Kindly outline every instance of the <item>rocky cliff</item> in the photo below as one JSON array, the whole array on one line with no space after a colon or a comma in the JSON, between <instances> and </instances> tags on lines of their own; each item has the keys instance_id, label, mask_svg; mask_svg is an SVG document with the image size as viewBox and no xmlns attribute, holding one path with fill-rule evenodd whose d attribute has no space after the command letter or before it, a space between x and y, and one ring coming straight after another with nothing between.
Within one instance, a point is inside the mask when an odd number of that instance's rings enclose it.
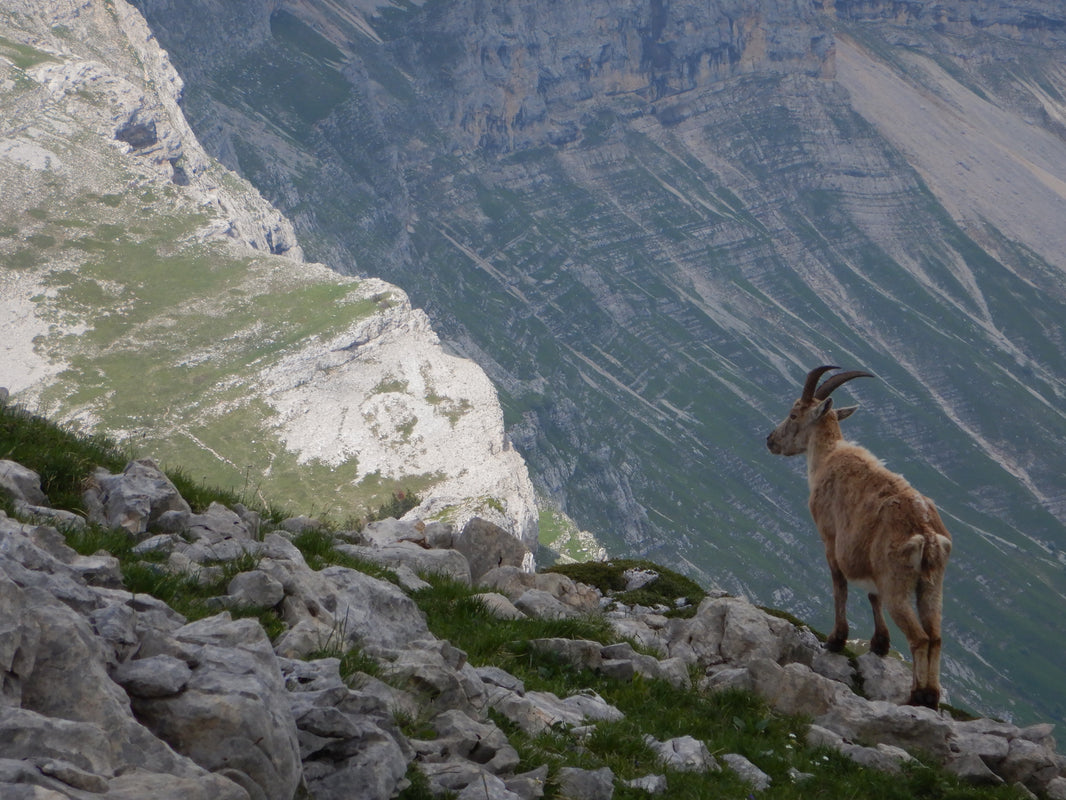
<instances>
[{"instance_id":1,"label":"rocky cliff","mask_svg":"<svg viewBox=\"0 0 1066 800\"><path fill-rule=\"evenodd\" d=\"M500 392L510 435L531 465L538 487L616 553L651 553L731 589L823 620L830 615L822 555L806 514L803 475L769 459L762 442L812 364L834 363L871 369L882 380L853 389L865 408L848 430L937 501L958 541L948 582L946 666L968 700L1001 715L1066 714L1056 656L1063 585L1066 362L1063 217L1066 212L1061 9L1054 3L641 2L568 4L444 2L398 8L369 2L248 3L236 14L210 0L181 4L142 0L139 4L188 82L184 107L207 149L244 174L291 215L305 248L345 272L380 275L403 286L447 338L484 365Z\"/></svg>"},{"instance_id":2,"label":"rocky cliff","mask_svg":"<svg viewBox=\"0 0 1066 800\"><path fill-rule=\"evenodd\" d=\"M481 519L470 522L459 539L448 525L383 520L363 530L328 534L295 517L273 526L245 507L193 510L154 463L143 458L116 475L98 467L85 483L90 522L49 505L35 473L14 461L0 461L0 498L17 516L0 515L0 788L6 798L92 798L381 800L449 795L469 800L535 800L544 796L605 800L618 796L834 796L859 786L865 798L916 795L1066 798L1066 759L1056 753L1051 725L1017 726L896 705L909 689L909 669L891 657L829 655L808 628L760 610L744 599L713 594L700 601L663 592L656 608L623 602L563 575L523 571L521 549L509 534ZM474 643L485 630L504 638L474 656L436 633L445 623ZM622 585L654 590L669 570L627 569ZM121 559L101 550L82 556L66 542L94 548L104 535ZM0 405L5 426L25 413ZM185 604L190 620L153 594ZM41 520L60 523L65 536Z\"/></svg>"},{"instance_id":3,"label":"rocky cliff","mask_svg":"<svg viewBox=\"0 0 1066 800\"><path fill-rule=\"evenodd\" d=\"M151 447L167 460L181 461L209 482L273 496L340 519L364 513L395 491L415 491L425 498L425 513L460 523L474 514L490 517L535 548L537 511L523 459L510 447L495 391L480 367L446 351L423 312L413 308L402 290L378 280L349 280L319 264L305 264L290 223L252 188L205 153L178 106L184 85L138 11L127 3L55 3L8 4L0 15L0 79L4 128L0 135L0 332L0 373L14 396L66 420L125 439L132 448Z\"/></svg>"}]
</instances>

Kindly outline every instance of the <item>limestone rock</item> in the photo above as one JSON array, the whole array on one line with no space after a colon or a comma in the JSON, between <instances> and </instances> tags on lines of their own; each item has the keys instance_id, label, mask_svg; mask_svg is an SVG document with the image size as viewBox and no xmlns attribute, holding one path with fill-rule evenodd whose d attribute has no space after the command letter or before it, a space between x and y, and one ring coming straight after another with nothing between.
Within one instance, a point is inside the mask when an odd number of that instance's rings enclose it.
<instances>
[{"instance_id":1,"label":"limestone rock","mask_svg":"<svg viewBox=\"0 0 1066 800\"><path fill-rule=\"evenodd\" d=\"M873 741L927 753L943 759L951 755L950 743L953 733L952 724L930 708L909 706L900 706L883 701L868 701L853 695L845 695L824 714L817 718L818 724L836 731L850 741Z\"/></svg>"},{"instance_id":2,"label":"limestone rock","mask_svg":"<svg viewBox=\"0 0 1066 800\"><path fill-rule=\"evenodd\" d=\"M512 772L519 762L518 754L498 727L488 722L478 722L462 712L454 709L443 712L432 721L439 738L433 741L431 751L439 757L446 755L457 755L481 765L490 772L498 775Z\"/></svg>"},{"instance_id":3,"label":"limestone rock","mask_svg":"<svg viewBox=\"0 0 1066 800\"><path fill-rule=\"evenodd\" d=\"M211 545L227 539L253 540L255 532L248 522L234 511L217 502L212 502L202 514L191 514L186 521L186 535L195 540L204 540Z\"/></svg>"},{"instance_id":4,"label":"limestone rock","mask_svg":"<svg viewBox=\"0 0 1066 800\"><path fill-rule=\"evenodd\" d=\"M186 662L168 655L162 654L142 659L138 659L119 665L113 673L114 680L124 688L129 695L140 698L151 698L164 697L177 694L187 686L192 676L192 671Z\"/></svg>"},{"instance_id":5,"label":"limestone rock","mask_svg":"<svg viewBox=\"0 0 1066 800\"><path fill-rule=\"evenodd\" d=\"M819 716L831 711L851 693L848 687L814 673L802 664L790 663L782 667L770 659L762 658L749 662L748 671L754 690L768 699L775 709L784 714Z\"/></svg>"},{"instance_id":6,"label":"limestone rock","mask_svg":"<svg viewBox=\"0 0 1066 800\"><path fill-rule=\"evenodd\" d=\"M485 604L487 610L496 617L502 619L519 619L526 618L526 615L515 606L508 598L501 594L494 592L486 592L474 596Z\"/></svg>"},{"instance_id":7,"label":"limestone rock","mask_svg":"<svg viewBox=\"0 0 1066 800\"><path fill-rule=\"evenodd\" d=\"M387 567L406 566L414 571L442 575L464 583L470 584L470 568L465 557L455 550L431 549L424 548L412 542L402 541L394 544L387 544L379 546L337 545L338 550L358 558L380 564Z\"/></svg>"},{"instance_id":8,"label":"limestone rock","mask_svg":"<svg viewBox=\"0 0 1066 800\"><path fill-rule=\"evenodd\" d=\"M614 787L614 774L612 770L606 767L596 770L588 770L571 767L563 767L559 770L558 779L560 794L569 800L612 800Z\"/></svg>"},{"instance_id":9,"label":"limestone rock","mask_svg":"<svg viewBox=\"0 0 1066 800\"><path fill-rule=\"evenodd\" d=\"M190 509L173 484L151 459L139 459L130 462L121 474L113 475L102 469L94 471L92 484L86 491L84 497L90 520L108 527L123 528L135 535L146 532L149 525L165 512L174 511L189 513Z\"/></svg>"},{"instance_id":10,"label":"limestone rock","mask_svg":"<svg viewBox=\"0 0 1066 800\"><path fill-rule=\"evenodd\" d=\"M236 604L249 606L270 608L279 604L285 596L283 584L266 572L261 570L253 570L246 572L238 573L230 582L227 587L227 592Z\"/></svg>"},{"instance_id":11,"label":"limestone rock","mask_svg":"<svg viewBox=\"0 0 1066 800\"><path fill-rule=\"evenodd\" d=\"M735 664L758 658L767 658L777 662L793 647L803 642L803 633L787 622L763 612L744 600L727 597L718 598L708 597L701 604L693 618L671 620L666 631L668 655L684 657L686 661L707 665L726 663Z\"/></svg>"},{"instance_id":12,"label":"limestone rock","mask_svg":"<svg viewBox=\"0 0 1066 800\"><path fill-rule=\"evenodd\" d=\"M174 633L176 641L196 648L196 660L184 689L175 695L133 699L133 706L138 716L154 733L207 769L222 774L245 788L251 796L271 800L290 800L300 782L302 773L296 729L278 663L263 630L254 619L231 620L227 613L188 624Z\"/></svg>"},{"instance_id":13,"label":"limestone rock","mask_svg":"<svg viewBox=\"0 0 1066 800\"><path fill-rule=\"evenodd\" d=\"M637 778L631 780L623 781L624 785L641 791L649 795L661 795L666 793L668 786L666 777L662 775L648 775Z\"/></svg>"},{"instance_id":14,"label":"limestone rock","mask_svg":"<svg viewBox=\"0 0 1066 800\"><path fill-rule=\"evenodd\" d=\"M703 742L687 735L664 741L658 741L649 735L645 735L645 742L664 766L681 771L692 772L718 771L720 767L716 760Z\"/></svg>"},{"instance_id":15,"label":"limestone rock","mask_svg":"<svg viewBox=\"0 0 1066 800\"><path fill-rule=\"evenodd\" d=\"M31 470L15 462L0 458L0 492L4 492L17 501L35 505L47 504L47 497L41 489L39 476Z\"/></svg>"},{"instance_id":16,"label":"limestone rock","mask_svg":"<svg viewBox=\"0 0 1066 800\"><path fill-rule=\"evenodd\" d=\"M723 754L722 759L726 765L757 792L763 791L769 788L772 782L771 778L745 757L738 754Z\"/></svg>"},{"instance_id":17,"label":"limestone rock","mask_svg":"<svg viewBox=\"0 0 1066 800\"><path fill-rule=\"evenodd\" d=\"M538 589L528 589L515 600L515 606L527 616L548 619L560 619L573 618L580 616L578 612L555 598L551 593Z\"/></svg>"},{"instance_id":18,"label":"limestone rock","mask_svg":"<svg viewBox=\"0 0 1066 800\"><path fill-rule=\"evenodd\" d=\"M864 695L871 700L883 700L899 704L905 702L909 696L912 680L912 673L910 665L897 658L877 656L868 651L857 659Z\"/></svg>"},{"instance_id":19,"label":"limestone rock","mask_svg":"<svg viewBox=\"0 0 1066 800\"><path fill-rule=\"evenodd\" d=\"M512 566L531 572L534 558L525 544L497 525L479 517L475 517L467 522L455 543L455 548L464 555L470 566L471 579L476 583L481 577L492 569L502 566Z\"/></svg>"}]
</instances>

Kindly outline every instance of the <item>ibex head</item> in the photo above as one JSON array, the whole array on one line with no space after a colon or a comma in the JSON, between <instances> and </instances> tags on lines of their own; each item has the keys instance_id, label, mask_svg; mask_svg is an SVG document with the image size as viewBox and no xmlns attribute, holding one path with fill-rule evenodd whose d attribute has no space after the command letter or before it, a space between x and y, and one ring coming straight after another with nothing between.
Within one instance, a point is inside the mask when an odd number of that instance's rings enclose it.
<instances>
[{"instance_id":1,"label":"ibex head","mask_svg":"<svg viewBox=\"0 0 1066 800\"><path fill-rule=\"evenodd\" d=\"M808 373L801 396L795 401L789 414L767 438L767 445L772 453L786 456L797 455L806 452L811 436L827 416L837 421L845 419L857 410L858 406L834 409L830 394L846 382L859 377L875 377L870 373L858 370L842 372L828 378L818 387L818 381L825 372L840 368L835 366L824 365L815 368Z\"/></svg>"}]
</instances>

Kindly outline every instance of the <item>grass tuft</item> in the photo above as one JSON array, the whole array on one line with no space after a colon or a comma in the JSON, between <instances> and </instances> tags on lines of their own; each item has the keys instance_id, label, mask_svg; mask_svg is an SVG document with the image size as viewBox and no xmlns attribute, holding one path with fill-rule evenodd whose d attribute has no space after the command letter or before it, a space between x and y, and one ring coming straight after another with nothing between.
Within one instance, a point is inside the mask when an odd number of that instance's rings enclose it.
<instances>
[{"instance_id":1,"label":"grass tuft","mask_svg":"<svg viewBox=\"0 0 1066 800\"><path fill-rule=\"evenodd\" d=\"M589 561L580 563L555 565L544 571L561 573L576 581L594 586L602 592L627 605L640 605L652 607L662 605L669 606L668 616L690 616L694 614L700 602L708 593L688 577L650 561L641 559L614 559L606 562ZM625 592L626 583L625 572L630 569L655 571L659 577L643 587ZM676 608L675 601L683 597L689 602L684 608Z\"/></svg>"}]
</instances>

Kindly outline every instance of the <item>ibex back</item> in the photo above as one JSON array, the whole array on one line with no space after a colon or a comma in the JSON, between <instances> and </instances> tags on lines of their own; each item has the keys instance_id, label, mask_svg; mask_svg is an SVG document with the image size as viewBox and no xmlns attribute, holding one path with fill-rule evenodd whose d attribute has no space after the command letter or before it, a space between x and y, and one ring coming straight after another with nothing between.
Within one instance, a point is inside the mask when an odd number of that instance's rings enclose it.
<instances>
[{"instance_id":1,"label":"ibex back","mask_svg":"<svg viewBox=\"0 0 1066 800\"><path fill-rule=\"evenodd\" d=\"M913 664L913 680L909 703L937 708L940 695L941 610L943 580L952 541L932 501L920 494L901 476L886 469L868 450L844 440L838 423L852 414L858 407L834 409L830 393L854 377L875 377L864 371L847 371L831 376L818 386L821 375L838 367L821 366L809 371L802 393L787 416L767 438L767 446L775 455L807 455L810 511L824 544L834 589L835 624L825 646L839 652L848 638L846 604L849 581L867 592L873 611L875 627L870 650L883 657L889 650L889 634L882 611L882 602L909 642Z\"/></svg>"}]
</instances>

